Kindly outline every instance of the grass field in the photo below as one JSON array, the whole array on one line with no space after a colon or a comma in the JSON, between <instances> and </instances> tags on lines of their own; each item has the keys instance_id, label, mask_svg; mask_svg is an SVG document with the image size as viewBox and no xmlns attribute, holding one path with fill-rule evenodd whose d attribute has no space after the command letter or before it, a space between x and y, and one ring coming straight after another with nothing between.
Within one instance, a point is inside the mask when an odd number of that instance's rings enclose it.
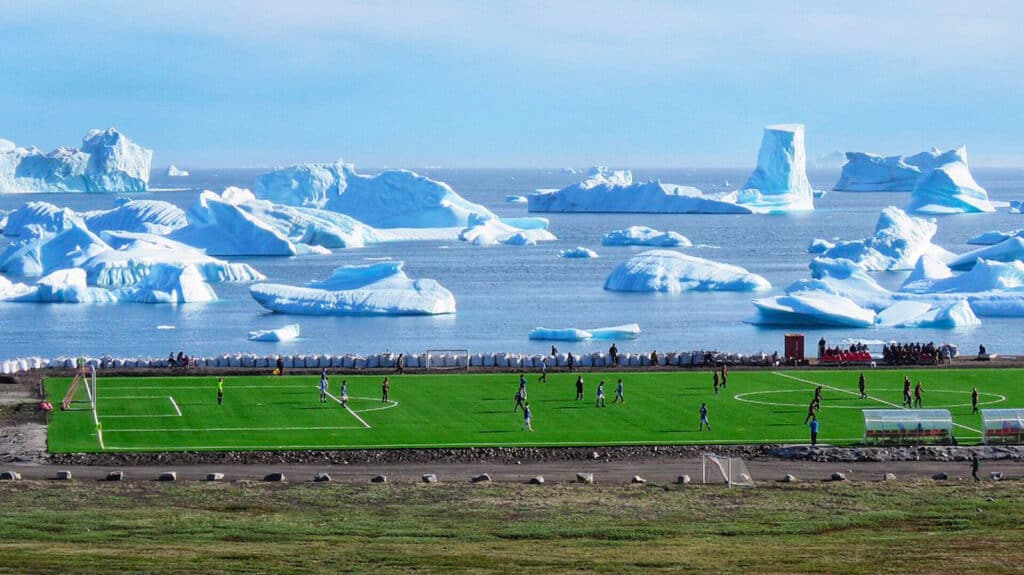
<instances>
[{"instance_id":1,"label":"grass field","mask_svg":"<svg viewBox=\"0 0 1024 575\"><path fill-rule=\"evenodd\" d=\"M1024 521L1024 486L1019 482L975 484L937 483L815 483L745 489L669 486L472 484L264 484L53 482L0 483L4 520L0 522L0 573L395 573L758 573L976 573L988 575L1019 573L1024 560L1020 526Z\"/></svg>"},{"instance_id":2,"label":"grass field","mask_svg":"<svg viewBox=\"0 0 1024 575\"><path fill-rule=\"evenodd\" d=\"M163 450L390 448L495 446L572 446L648 444L807 443L809 433L803 421L816 384L824 385L819 442L850 445L863 440L862 408L898 407L901 402L903 374L925 385L924 406L948 408L954 417L956 437L964 444L980 441L981 416L971 414L970 393L973 386L979 389L982 407L1024 407L1024 370L930 370L879 370L866 372L868 399L860 399L856 393L858 371L733 371L720 395L714 395L709 371L614 373L585 373L585 400L575 401L575 374L549 374L547 383L538 383L536 374L528 374L534 432L522 431L522 413L512 413L519 378L514 374L444 374L391 376L390 403L380 402L381 376L348 376L349 410L334 401L319 403L318 376L253 376L225 377L225 405L217 406L215 377L109 378L99 375L97 413L101 423L103 446L87 407L52 414L49 427L49 447L52 452ZM56 404L67 388L68 380L51 379L45 384ZM713 432L698 431L698 408L707 401ZM594 408L596 385L604 379L607 408ZM626 404L612 404L618 377L624 379ZM337 397L343 376L331 375L330 390Z\"/></svg>"}]
</instances>

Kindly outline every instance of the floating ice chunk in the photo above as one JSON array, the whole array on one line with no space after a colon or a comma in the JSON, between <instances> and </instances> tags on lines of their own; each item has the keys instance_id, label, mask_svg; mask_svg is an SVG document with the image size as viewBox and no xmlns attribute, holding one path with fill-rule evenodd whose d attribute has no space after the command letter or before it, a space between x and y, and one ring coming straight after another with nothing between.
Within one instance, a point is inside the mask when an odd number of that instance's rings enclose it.
<instances>
[{"instance_id":1,"label":"floating ice chunk","mask_svg":"<svg viewBox=\"0 0 1024 575\"><path fill-rule=\"evenodd\" d=\"M190 175L188 171L179 168L172 162L167 169L166 175L169 177L186 177Z\"/></svg>"},{"instance_id":2,"label":"floating ice chunk","mask_svg":"<svg viewBox=\"0 0 1024 575\"><path fill-rule=\"evenodd\" d=\"M291 324L280 328L265 330L254 330L248 332L248 339L252 341L269 342L283 342L292 341L300 337L300 324Z\"/></svg>"},{"instance_id":3,"label":"floating ice chunk","mask_svg":"<svg viewBox=\"0 0 1024 575\"><path fill-rule=\"evenodd\" d=\"M444 228L468 225L471 213L483 217L497 217L484 206L465 200L445 183L429 179L413 172L401 170L386 171L373 176L357 174L353 165L338 162L333 164L302 164L279 169L257 177L254 191L256 197L285 205L326 209L347 214L368 225L379 228Z\"/></svg>"},{"instance_id":4,"label":"floating ice chunk","mask_svg":"<svg viewBox=\"0 0 1024 575\"><path fill-rule=\"evenodd\" d=\"M460 239L476 245L493 245L501 243L509 245L534 245L539 242L557 240L555 236L545 229L534 228L530 229L522 229L512 226L497 218L483 219L472 216L468 227L460 232Z\"/></svg>"},{"instance_id":5,"label":"floating ice chunk","mask_svg":"<svg viewBox=\"0 0 1024 575\"><path fill-rule=\"evenodd\" d=\"M936 282L948 278L952 277L953 274L950 268L944 263L926 254L919 259L913 271L903 283L900 291L921 293L930 291Z\"/></svg>"},{"instance_id":6,"label":"floating ice chunk","mask_svg":"<svg viewBox=\"0 0 1024 575\"><path fill-rule=\"evenodd\" d=\"M912 191L916 181L922 174L932 170L938 165L945 162L954 154L955 150L943 154L934 147L931 151L905 157L901 155L884 157L876 154L857 152L846 152L846 161L839 180L832 189L839 191L872 192L885 191Z\"/></svg>"},{"instance_id":7,"label":"floating ice chunk","mask_svg":"<svg viewBox=\"0 0 1024 575\"><path fill-rule=\"evenodd\" d=\"M937 224L934 219L916 218L908 215L901 209L891 206L882 210L877 223L874 235L862 240L837 242L834 246L822 252L822 257L833 259L848 259L870 271L899 270L912 269L920 257L927 254L940 261L950 261L954 255L931 242L937 230Z\"/></svg>"},{"instance_id":8,"label":"floating ice chunk","mask_svg":"<svg viewBox=\"0 0 1024 575\"><path fill-rule=\"evenodd\" d=\"M822 254L835 247L835 244L823 239L815 238L809 243L807 251L811 254Z\"/></svg>"},{"instance_id":9,"label":"floating ice chunk","mask_svg":"<svg viewBox=\"0 0 1024 575\"><path fill-rule=\"evenodd\" d=\"M566 258L580 259L597 258L599 257L597 253L592 250L581 246L578 246L574 248L560 250L559 257Z\"/></svg>"},{"instance_id":10,"label":"floating ice chunk","mask_svg":"<svg viewBox=\"0 0 1024 575\"><path fill-rule=\"evenodd\" d=\"M740 267L716 262L670 250L651 250L639 254L622 263L614 269L605 282L604 288L613 291L629 291L678 293L684 291L755 291L771 288L767 280Z\"/></svg>"},{"instance_id":11,"label":"floating ice chunk","mask_svg":"<svg viewBox=\"0 0 1024 575\"><path fill-rule=\"evenodd\" d=\"M757 212L784 212L814 209L813 201L814 193L806 174L806 154L804 144L804 126L799 124L769 126L765 128L756 167L737 197L737 203Z\"/></svg>"},{"instance_id":12,"label":"floating ice chunk","mask_svg":"<svg viewBox=\"0 0 1024 575\"><path fill-rule=\"evenodd\" d=\"M1024 228L1007 232L995 231L985 232L977 235L969 239L966 243L974 245L994 245L1013 237L1024 237Z\"/></svg>"},{"instance_id":13,"label":"floating ice chunk","mask_svg":"<svg viewBox=\"0 0 1024 575\"><path fill-rule=\"evenodd\" d=\"M752 213L751 209L736 205L736 194L706 195L697 188L651 181L642 183L634 183L630 171L614 171L601 166L592 168L585 180L556 191L539 191L527 197L530 212L663 213Z\"/></svg>"},{"instance_id":14,"label":"floating ice chunk","mask_svg":"<svg viewBox=\"0 0 1024 575\"><path fill-rule=\"evenodd\" d=\"M585 330L573 328L564 328L552 329L541 327L537 327L529 332L529 339L534 340L573 341L586 341L592 339L592 334Z\"/></svg>"},{"instance_id":15,"label":"floating ice chunk","mask_svg":"<svg viewBox=\"0 0 1024 575\"><path fill-rule=\"evenodd\" d=\"M0 300L5 300L17 297L32 289L31 287L21 283L15 283L0 275Z\"/></svg>"},{"instance_id":16,"label":"floating ice chunk","mask_svg":"<svg viewBox=\"0 0 1024 575\"><path fill-rule=\"evenodd\" d=\"M921 317L932 309L932 305L927 302L907 300L905 301L897 301L892 304L878 313L878 324L882 326L903 326Z\"/></svg>"},{"instance_id":17,"label":"floating ice chunk","mask_svg":"<svg viewBox=\"0 0 1024 575\"><path fill-rule=\"evenodd\" d=\"M973 293L993 291L1010 291L1014 290L1023 291L1020 295L1024 298L1024 262L1016 261L1006 263L1002 262L979 259L973 267L968 271L956 276L951 275L944 278L936 278L926 285L924 283L905 286L903 291L921 293Z\"/></svg>"},{"instance_id":18,"label":"floating ice chunk","mask_svg":"<svg viewBox=\"0 0 1024 575\"><path fill-rule=\"evenodd\" d=\"M854 327L873 327L878 319L873 310L862 307L852 300L843 296L822 291L805 290L786 295L752 300L757 310L757 317L750 322L759 325L794 326L831 326Z\"/></svg>"},{"instance_id":19,"label":"floating ice chunk","mask_svg":"<svg viewBox=\"0 0 1024 575\"><path fill-rule=\"evenodd\" d=\"M688 238L674 231L663 232L646 226L632 226L627 228L609 232L602 239L602 244L609 246L635 246L670 247L691 247L692 243Z\"/></svg>"},{"instance_id":20,"label":"floating ice chunk","mask_svg":"<svg viewBox=\"0 0 1024 575\"><path fill-rule=\"evenodd\" d=\"M87 272L79 268L64 269L53 272L42 278L33 286L18 284L19 288L8 293L0 287L0 300L16 302L93 304L100 303L181 303L215 301L217 296L194 268L159 264L152 267L149 274L133 286L114 290L87 286Z\"/></svg>"},{"instance_id":21,"label":"floating ice chunk","mask_svg":"<svg viewBox=\"0 0 1024 575\"><path fill-rule=\"evenodd\" d=\"M114 290L118 297L119 301L139 303L172 303L170 304L217 301L217 296L202 274L192 265L178 265L158 263L149 266L149 273L133 285L125 288Z\"/></svg>"},{"instance_id":22,"label":"floating ice chunk","mask_svg":"<svg viewBox=\"0 0 1024 575\"><path fill-rule=\"evenodd\" d=\"M1015 213L1017 214L1024 213L1024 201L1009 201L1009 209L1010 213Z\"/></svg>"},{"instance_id":23,"label":"floating ice chunk","mask_svg":"<svg viewBox=\"0 0 1024 575\"><path fill-rule=\"evenodd\" d=\"M39 192L140 192L147 191L152 151L142 148L113 128L105 131L92 130L83 139L81 149L60 147L47 155L36 149L15 148L8 140L0 149L0 193Z\"/></svg>"},{"instance_id":24,"label":"floating ice chunk","mask_svg":"<svg viewBox=\"0 0 1024 575\"><path fill-rule=\"evenodd\" d=\"M102 239L88 230L80 219L74 217L69 221L70 227L58 233L49 232L30 226L31 233L38 233L33 237L27 237L10 244L0 255L0 271L22 276L31 277L42 276L59 269L78 267L87 260L112 249Z\"/></svg>"},{"instance_id":25,"label":"floating ice chunk","mask_svg":"<svg viewBox=\"0 0 1024 575\"><path fill-rule=\"evenodd\" d=\"M507 195L505 198L506 203L515 204L524 204L528 203L526 196L518 195Z\"/></svg>"},{"instance_id":26,"label":"floating ice chunk","mask_svg":"<svg viewBox=\"0 0 1024 575\"><path fill-rule=\"evenodd\" d=\"M165 235L174 230L184 227L188 222L184 211L169 202L153 200L126 200L119 206L111 210L103 210L83 213L81 216L90 231L97 233L110 230L149 233L160 235Z\"/></svg>"},{"instance_id":27,"label":"floating ice chunk","mask_svg":"<svg viewBox=\"0 0 1024 575\"><path fill-rule=\"evenodd\" d=\"M602 328L593 328L588 330L594 339L612 340L617 339L634 339L640 336L641 330L639 324L634 323Z\"/></svg>"},{"instance_id":28,"label":"floating ice chunk","mask_svg":"<svg viewBox=\"0 0 1024 575\"><path fill-rule=\"evenodd\" d=\"M432 279L412 280L403 271L403 262L381 262L369 265L345 266L337 268L331 278L318 282L310 282L305 288L276 284L258 284L250 287L250 294L260 305L274 312L305 315L426 315L455 313L455 299L452 293Z\"/></svg>"},{"instance_id":29,"label":"floating ice chunk","mask_svg":"<svg viewBox=\"0 0 1024 575\"><path fill-rule=\"evenodd\" d=\"M817 257L809 264L813 281L799 280L786 289L788 294L805 289L825 289L831 293L844 296L865 307L878 310L890 305L893 293L883 287L861 266L851 260Z\"/></svg>"},{"instance_id":30,"label":"floating ice chunk","mask_svg":"<svg viewBox=\"0 0 1024 575\"><path fill-rule=\"evenodd\" d=\"M975 212L992 212L996 210L990 202L986 191L973 178L968 167L966 147L962 147L943 155L942 162L932 170L925 173L916 181L907 210L922 213L945 214Z\"/></svg>"},{"instance_id":31,"label":"floating ice chunk","mask_svg":"<svg viewBox=\"0 0 1024 575\"><path fill-rule=\"evenodd\" d=\"M912 328L954 329L980 325L980 321L966 300L959 300L953 303L940 307L930 309L926 312L903 322L894 324L895 327Z\"/></svg>"},{"instance_id":32,"label":"floating ice chunk","mask_svg":"<svg viewBox=\"0 0 1024 575\"><path fill-rule=\"evenodd\" d=\"M25 204L9 213L4 228L4 235L11 237L20 237L30 235L39 235L39 231L52 232L58 232L71 228L73 221L79 221L80 217L68 208L61 208L47 202L32 201Z\"/></svg>"},{"instance_id":33,"label":"floating ice chunk","mask_svg":"<svg viewBox=\"0 0 1024 575\"><path fill-rule=\"evenodd\" d=\"M1010 262L1018 260L1024 260L1024 237L1015 236L993 245L976 249L958 256L948 263L952 269L969 269L980 259L984 259L1005 262Z\"/></svg>"},{"instance_id":34,"label":"floating ice chunk","mask_svg":"<svg viewBox=\"0 0 1024 575\"><path fill-rule=\"evenodd\" d=\"M87 286L85 270L76 268L54 271L36 282L35 286L21 295L10 300L20 302L77 303L112 303L117 300L117 296L108 290L101 288L91 288Z\"/></svg>"}]
</instances>

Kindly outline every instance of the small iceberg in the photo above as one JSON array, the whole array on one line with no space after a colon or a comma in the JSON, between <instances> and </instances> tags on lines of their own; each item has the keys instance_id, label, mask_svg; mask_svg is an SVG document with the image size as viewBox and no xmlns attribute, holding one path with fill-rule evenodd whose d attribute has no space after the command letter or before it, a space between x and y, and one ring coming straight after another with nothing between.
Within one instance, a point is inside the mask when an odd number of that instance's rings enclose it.
<instances>
[{"instance_id":1,"label":"small iceberg","mask_svg":"<svg viewBox=\"0 0 1024 575\"><path fill-rule=\"evenodd\" d=\"M188 171L179 168L172 163L167 169L166 174L169 177L186 177L190 175Z\"/></svg>"},{"instance_id":2,"label":"small iceberg","mask_svg":"<svg viewBox=\"0 0 1024 575\"><path fill-rule=\"evenodd\" d=\"M928 255L941 261L951 261L955 256L946 250L932 243L932 239L938 230L936 220L913 217L897 207L890 206L882 209L873 235L862 240L840 241L829 247L828 242L817 241L810 246L814 250L824 249L818 252L823 258L834 259L846 259L854 262L869 271L890 271L911 269L922 255Z\"/></svg>"},{"instance_id":3,"label":"small iceberg","mask_svg":"<svg viewBox=\"0 0 1024 575\"><path fill-rule=\"evenodd\" d=\"M602 245L611 246L640 246L663 247L691 247L692 243L688 238L674 231L663 232L646 226L633 226L626 228L612 231L604 235L602 239Z\"/></svg>"},{"instance_id":4,"label":"small iceberg","mask_svg":"<svg viewBox=\"0 0 1024 575\"><path fill-rule=\"evenodd\" d=\"M599 258L598 254L592 250L581 246L578 246L574 248L560 250L558 256L562 258L583 259Z\"/></svg>"},{"instance_id":5,"label":"small iceberg","mask_svg":"<svg viewBox=\"0 0 1024 575\"><path fill-rule=\"evenodd\" d=\"M403 271L404 261L338 267L328 280L311 282L302 287L274 284L257 284L250 287L250 294L261 306L276 313L306 315L430 315L455 313L456 303L453 294L433 279L411 279Z\"/></svg>"},{"instance_id":6,"label":"small iceberg","mask_svg":"<svg viewBox=\"0 0 1024 575\"><path fill-rule=\"evenodd\" d=\"M640 335L641 331L639 324L628 324L624 325L586 330L574 328L563 328L553 329L538 327L530 331L528 339L535 340L568 341L587 341L593 339L609 340L634 339Z\"/></svg>"},{"instance_id":7,"label":"small iceberg","mask_svg":"<svg viewBox=\"0 0 1024 575\"><path fill-rule=\"evenodd\" d=\"M247 339L251 341L268 342L286 342L295 340L300 337L300 324L291 324L280 328L265 330L257 330L249 331Z\"/></svg>"},{"instance_id":8,"label":"small iceberg","mask_svg":"<svg viewBox=\"0 0 1024 575\"><path fill-rule=\"evenodd\" d=\"M612 272L605 281L604 289L612 291L679 293L685 291L757 291L770 289L771 285L766 279L741 267L717 262L668 250L651 250L639 254L620 264Z\"/></svg>"},{"instance_id":9,"label":"small iceberg","mask_svg":"<svg viewBox=\"0 0 1024 575\"><path fill-rule=\"evenodd\" d=\"M529 245L535 245L539 242L552 241L558 239L546 229L538 227L522 228L511 225L506 221L495 217L484 219L471 215L469 225L459 233L459 238L472 244L481 246L501 244L522 246ZM532 224L536 224L536 218L525 219Z\"/></svg>"},{"instance_id":10,"label":"small iceberg","mask_svg":"<svg viewBox=\"0 0 1024 575\"><path fill-rule=\"evenodd\" d=\"M527 204L528 202L526 196L518 195L507 195L505 198L505 202L511 204Z\"/></svg>"},{"instance_id":11,"label":"small iceberg","mask_svg":"<svg viewBox=\"0 0 1024 575\"><path fill-rule=\"evenodd\" d=\"M947 214L981 212L994 212L995 208L989 200L986 190L975 181L968 168L966 147L962 147L941 156L937 161L941 162L932 170L924 173L915 183L908 208L911 212L934 214Z\"/></svg>"}]
</instances>

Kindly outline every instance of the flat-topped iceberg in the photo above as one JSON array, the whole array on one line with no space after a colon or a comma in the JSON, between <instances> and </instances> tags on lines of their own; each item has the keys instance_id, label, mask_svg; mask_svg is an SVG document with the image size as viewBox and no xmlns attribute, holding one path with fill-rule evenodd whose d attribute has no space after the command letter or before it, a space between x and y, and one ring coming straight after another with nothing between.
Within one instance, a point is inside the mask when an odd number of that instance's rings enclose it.
<instances>
[{"instance_id":1,"label":"flat-topped iceberg","mask_svg":"<svg viewBox=\"0 0 1024 575\"><path fill-rule=\"evenodd\" d=\"M976 245L994 245L1013 237L1024 237L1024 229L1018 229L1006 232L996 231L985 232L972 237L966 243Z\"/></svg>"},{"instance_id":2,"label":"flat-topped iceberg","mask_svg":"<svg viewBox=\"0 0 1024 575\"><path fill-rule=\"evenodd\" d=\"M186 177L190 175L188 171L179 168L173 163L168 166L166 173L167 177Z\"/></svg>"},{"instance_id":3,"label":"flat-topped iceberg","mask_svg":"<svg viewBox=\"0 0 1024 575\"><path fill-rule=\"evenodd\" d=\"M955 255L932 243L932 239L937 231L937 224L934 219L927 219L908 216L902 209L890 206L882 210L873 235L863 240L847 241L840 241L820 252L822 257L832 259L848 259L870 271L899 270L911 269L922 255L928 255L941 261L950 261Z\"/></svg>"},{"instance_id":4,"label":"flat-topped iceberg","mask_svg":"<svg viewBox=\"0 0 1024 575\"><path fill-rule=\"evenodd\" d=\"M874 311L861 306L847 297L823 291L799 291L788 295L757 299L752 301L759 315L751 322L760 325L787 326L830 326L853 327L873 327L878 317Z\"/></svg>"},{"instance_id":5,"label":"flat-topped iceberg","mask_svg":"<svg viewBox=\"0 0 1024 575\"><path fill-rule=\"evenodd\" d=\"M599 257L597 253L590 249L580 246L573 248L560 250L558 255L563 258L580 259L590 259Z\"/></svg>"},{"instance_id":6,"label":"flat-topped iceberg","mask_svg":"<svg viewBox=\"0 0 1024 575\"><path fill-rule=\"evenodd\" d=\"M289 206L319 208L347 214L361 222L377 228L443 228L468 226L471 214L486 218L497 217L484 206L465 200L447 184L404 170L389 170L376 175L357 174L353 165L337 162L332 164L301 164L275 170L257 177L254 192L257 198Z\"/></svg>"},{"instance_id":7,"label":"flat-topped iceberg","mask_svg":"<svg viewBox=\"0 0 1024 575\"><path fill-rule=\"evenodd\" d=\"M497 244L516 245L535 245L539 242L552 241L557 239L553 234L544 228L532 227L524 229L511 225L504 220L496 218L482 218L472 215L468 226L460 232L459 238L475 245L493 245Z\"/></svg>"},{"instance_id":8,"label":"flat-topped iceberg","mask_svg":"<svg viewBox=\"0 0 1024 575\"><path fill-rule=\"evenodd\" d=\"M630 227L618 230L614 230L604 235L602 239L602 244L608 246L640 246L663 247L689 247L693 246L688 238L674 231L663 232L646 226L630 226Z\"/></svg>"},{"instance_id":9,"label":"flat-topped iceberg","mask_svg":"<svg viewBox=\"0 0 1024 575\"><path fill-rule=\"evenodd\" d=\"M107 130L92 130L83 139L80 149L61 147L46 155L36 148L18 148L5 139L0 147L0 193L97 192L147 192L153 151L141 147L116 130L112 128Z\"/></svg>"},{"instance_id":10,"label":"flat-topped iceberg","mask_svg":"<svg viewBox=\"0 0 1024 575\"><path fill-rule=\"evenodd\" d=\"M580 182L555 191L538 192L527 197L530 212L654 213L751 213L755 210L736 206L736 193L706 195L697 188L653 181L634 183L629 170L610 170L602 165L591 169L586 178Z\"/></svg>"},{"instance_id":11,"label":"flat-topped iceberg","mask_svg":"<svg viewBox=\"0 0 1024 575\"><path fill-rule=\"evenodd\" d=\"M639 324L626 324L622 325L604 328L585 329L571 328L558 328L554 329L539 327L531 330L528 337L533 340L574 341L587 341L593 339L611 340L626 339L635 339L640 335L641 331Z\"/></svg>"},{"instance_id":12,"label":"flat-topped iceberg","mask_svg":"<svg viewBox=\"0 0 1024 575\"><path fill-rule=\"evenodd\" d=\"M751 273L742 267L721 263L668 250L651 250L639 254L620 264L612 272L605 281L604 289L614 291L679 293L685 291L755 291L769 289L771 284L761 276Z\"/></svg>"},{"instance_id":13,"label":"flat-topped iceberg","mask_svg":"<svg viewBox=\"0 0 1024 575\"><path fill-rule=\"evenodd\" d=\"M935 168L924 173L915 183L908 208L909 211L921 213L944 214L979 212L994 212L995 208L989 200L986 190L975 181L967 165L967 152L965 146L943 154Z\"/></svg>"},{"instance_id":14,"label":"flat-topped iceberg","mask_svg":"<svg viewBox=\"0 0 1024 575\"><path fill-rule=\"evenodd\" d=\"M430 315L455 313L456 303L452 293L432 279L411 279L403 271L404 262L381 262L367 265L344 266L337 268L332 276L326 280L310 282L304 288L278 284L257 284L250 287L250 294L261 306L278 313L306 315Z\"/></svg>"},{"instance_id":15,"label":"flat-topped iceberg","mask_svg":"<svg viewBox=\"0 0 1024 575\"><path fill-rule=\"evenodd\" d=\"M944 154L935 147L931 150L910 156L897 155L893 156L883 156L871 153L855 152L845 152L846 162L842 167L842 174L833 189L839 191L871 192L894 191L911 191L920 176L947 161L956 151L952 150Z\"/></svg>"},{"instance_id":16,"label":"flat-topped iceberg","mask_svg":"<svg viewBox=\"0 0 1024 575\"><path fill-rule=\"evenodd\" d=\"M804 126L800 124L785 124L765 127L756 167L737 197L738 204L760 213L769 213L814 210L814 192L806 175L806 153L804 143Z\"/></svg>"},{"instance_id":17,"label":"flat-topped iceberg","mask_svg":"<svg viewBox=\"0 0 1024 575\"><path fill-rule=\"evenodd\" d=\"M265 330L255 330L247 332L249 341L270 342L283 342L292 341L300 337L300 324L291 324L280 328Z\"/></svg>"}]
</instances>

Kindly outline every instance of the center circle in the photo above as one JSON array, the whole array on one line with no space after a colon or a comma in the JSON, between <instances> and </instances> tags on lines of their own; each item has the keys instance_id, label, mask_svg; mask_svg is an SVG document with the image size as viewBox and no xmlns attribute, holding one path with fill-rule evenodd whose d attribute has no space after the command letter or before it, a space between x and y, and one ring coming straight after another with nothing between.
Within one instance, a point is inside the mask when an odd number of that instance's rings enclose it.
<instances>
[{"instance_id":1,"label":"center circle","mask_svg":"<svg viewBox=\"0 0 1024 575\"><path fill-rule=\"evenodd\" d=\"M809 401L802 403L791 403L784 401L780 401L757 399L751 399L752 396L768 396L782 394L799 394L807 396L813 396L813 390L809 388L801 388L799 389L782 389L748 392L734 395L734 399L744 402L769 406L782 407L794 407L807 408ZM993 393L979 392L979 406L991 405L1007 401L1005 396ZM822 403L821 408L842 409L871 409L873 406L855 405L830 405L827 397ZM886 389L868 389L869 398L864 400L883 403L871 395L879 392L884 393L892 393L902 395L902 388L890 388ZM925 389L925 398L930 394L953 394L970 395L970 391L955 390ZM968 400L966 403L937 405L926 405L927 409L945 409L961 407L972 407ZM822 391L826 393L841 394L852 399L859 399L859 392L830 390L826 388ZM987 401L982 401L983 397L992 398Z\"/></svg>"}]
</instances>

